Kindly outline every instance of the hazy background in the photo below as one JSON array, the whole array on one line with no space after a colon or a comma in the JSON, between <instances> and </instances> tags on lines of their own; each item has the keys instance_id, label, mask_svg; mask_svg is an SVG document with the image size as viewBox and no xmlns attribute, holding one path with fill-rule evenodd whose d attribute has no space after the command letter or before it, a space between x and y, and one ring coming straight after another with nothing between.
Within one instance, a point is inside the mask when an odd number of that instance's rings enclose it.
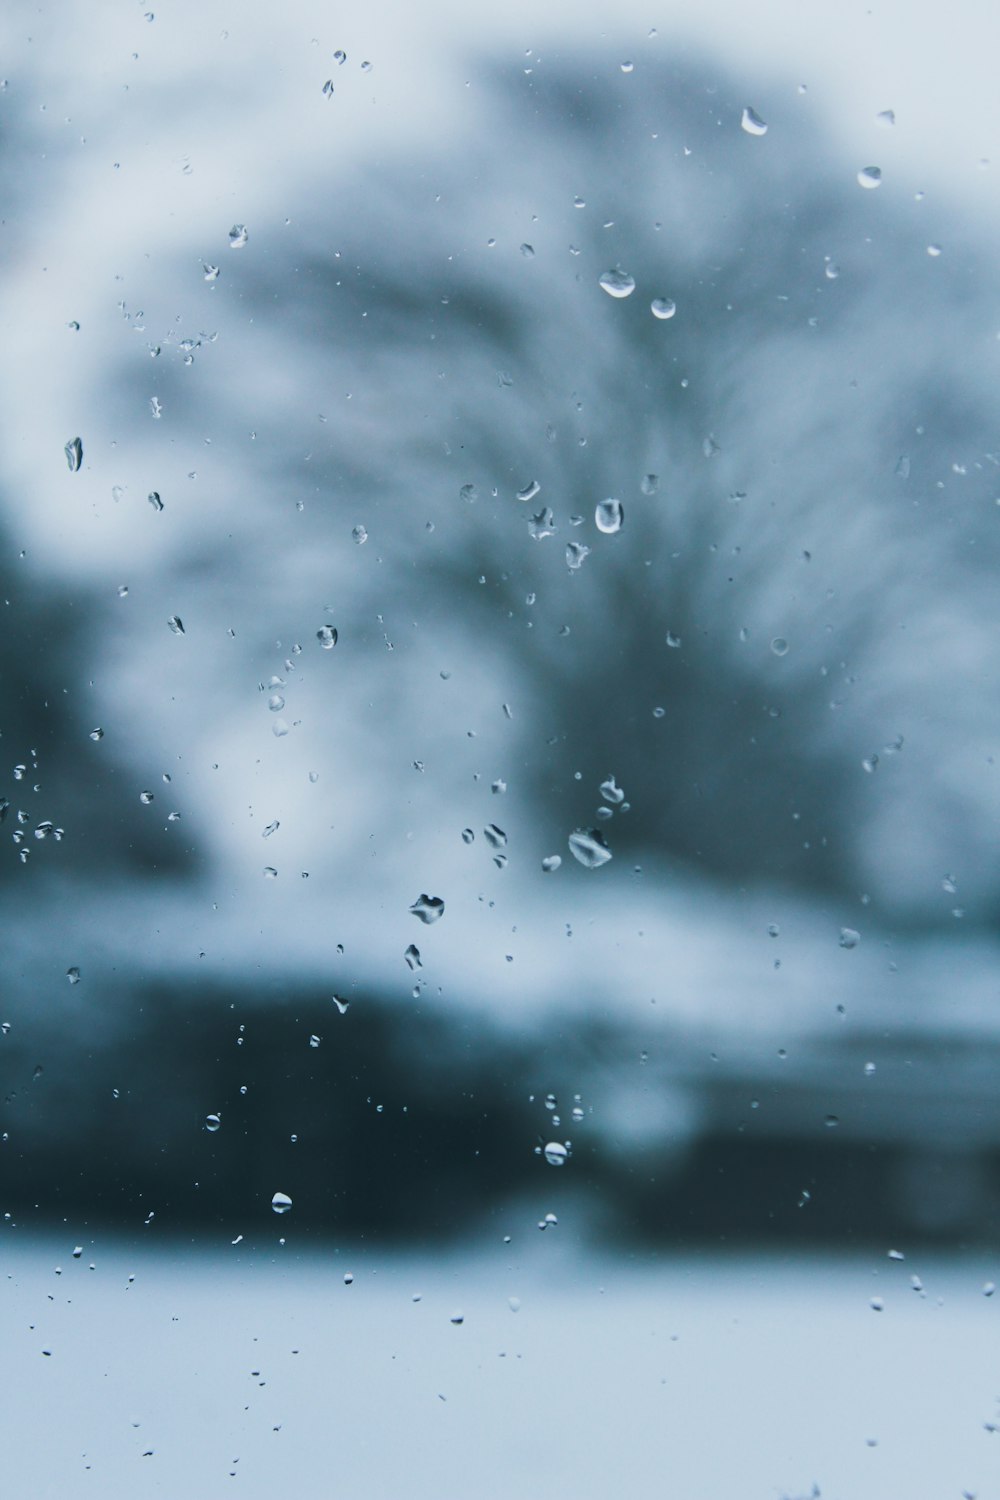
<instances>
[{"instance_id":1,"label":"hazy background","mask_svg":"<svg viewBox=\"0 0 1000 1500\"><path fill-rule=\"evenodd\" d=\"M0 863L5 919L0 985L0 1179L14 1484L23 1495L266 1492L292 1475L298 1492L599 1495L623 1480L641 1493L988 1495L997 1411L990 1361L1000 1136L997 560L996 20L989 6L723 5L488 7L474 19L445 4L343 16L309 5L7 6L0 91L5 423L0 459ZM613 857L585 869L568 840L591 829ZM610 497L625 514L617 532L596 523ZM445 904L428 925L409 909L425 896Z\"/></svg>"}]
</instances>

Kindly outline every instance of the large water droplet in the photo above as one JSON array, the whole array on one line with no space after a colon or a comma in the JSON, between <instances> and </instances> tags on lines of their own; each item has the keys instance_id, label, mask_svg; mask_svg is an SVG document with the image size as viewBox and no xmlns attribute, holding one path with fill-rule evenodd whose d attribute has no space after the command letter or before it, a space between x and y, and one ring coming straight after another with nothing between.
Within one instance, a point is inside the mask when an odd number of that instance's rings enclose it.
<instances>
[{"instance_id":1,"label":"large water droplet","mask_svg":"<svg viewBox=\"0 0 1000 1500\"><path fill-rule=\"evenodd\" d=\"M861 187L871 190L880 186L882 179L882 173L880 168L876 166L868 166L861 169L857 174L857 181Z\"/></svg>"},{"instance_id":2,"label":"large water droplet","mask_svg":"<svg viewBox=\"0 0 1000 1500\"><path fill-rule=\"evenodd\" d=\"M747 105L743 109L741 119L741 127L748 134L755 136L763 136L767 131L767 125L757 112Z\"/></svg>"},{"instance_id":3,"label":"large water droplet","mask_svg":"<svg viewBox=\"0 0 1000 1500\"><path fill-rule=\"evenodd\" d=\"M617 299L627 298L635 289L636 283L634 278L628 273L617 267L604 272L599 278L599 285L611 296Z\"/></svg>"},{"instance_id":4,"label":"large water droplet","mask_svg":"<svg viewBox=\"0 0 1000 1500\"><path fill-rule=\"evenodd\" d=\"M588 869L596 869L610 861L612 855L598 829L577 830L569 836L568 845L571 852L577 860Z\"/></svg>"},{"instance_id":5,"label":"large water droplet","mask_svg":"<svg viewBox=\"0 0 1000 1500\"><path fill-rule=\"evenodd\" d=\"M292 1206L292 1199L286 1194L282 1192L276 1192L273 1196L271 1202L272 1210L277 1214L285 1214L291 1210Z\"/></svg>"},{"instance_id":6,"label":"large water droplet","mask_svg":"<svg viewBox=\"0 0 1000 1500\"><path fill-rule=\"evenodd\" d=\"M568 1157L568 1152L566 1146L558 1142L548 1142L544 1149L545 1160L550 1166L560 1167L564 1165Z\"/></svg>"},{"instance_id":7,"label":"large water droplet","mask_svg":"<svg viewBox=\"0 0 1000 1500\"><path fill-rule=\"evenodd\" d=\"M83 450L81 437L77 436L65 444L64 451L68 467L71 472L77 472L82 464Z\"/></svg>"},{"instance_id":8,"label":"large water droplet","mask_svg":"<svg viewBox=\"0 0 1000 1500\"><path fill-rule=\"evenodd\" d=\"M427 926L439 920L444 915L445 905L443 899L436 897L431 897L422 893L408 910Z\"/></svg>"},{"instance_id":9,"label":"large water droplet","mask_svg":"<svg viewBox=\"0 0 1000 1500\"><path fill-rule=\"evenodd\" d=\"M607 498L598 503L595 509L595 524L602 533L613 534L621 530L624 522L624 509L620 500L613 498Z\"/></svg>"}]
</instances>

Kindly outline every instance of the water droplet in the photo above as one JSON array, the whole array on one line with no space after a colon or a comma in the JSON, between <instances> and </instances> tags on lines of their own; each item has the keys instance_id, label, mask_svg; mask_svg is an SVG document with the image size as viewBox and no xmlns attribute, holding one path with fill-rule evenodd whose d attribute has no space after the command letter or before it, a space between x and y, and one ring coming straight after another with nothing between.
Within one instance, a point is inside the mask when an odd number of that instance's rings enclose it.
<instances>
[{"instance_id":1,"label":"water droplet","mask_svg":"<svg viewBox=\"0 0 1000 1500\"><path fill-rule=\"evenodd\" d=\"M248 231L245 225L241 224L236 224L229 230L229 245L231 249L238 249L246 246L248 239Z\"/></svg>"},{"instance_id":2,"label":"water droplet","mask_svg":"<svg viewBox=\"0 0 1000 1500\"><path fill-rule=\"evenodd\" d=\"M640 483L640 489L642 493L647 496L651 496L657 492L659 485L659 477L655 474L647 474Z\"/></svg>"},{"instance_id":3,"label":"water droplet","mask_svg":"<svg viewBox=\"0 0 1000 1500\"><path fill-rule=\"evenodd\" d=\"M281 694L277 693L268 697L268 709L272 712L279 712L285 707L285 699Z\"/></svg>"},{"instance_id":4,"label":"water droplet","mask_svg":"<svg viewBox=\"0 0 1000 1500\"><path fill-rule=\"evenodd\" d=\"M577 543L568 543L565 554L567 565L570 571L578 571L581 567L590 550L586 545Z\"/></svg>"},{"instance_id":5,"label":"water droplet","mask_svg":"<svg viewBox=\"0 0 1000 1500\"><path fill-rule=\"evenodd\" d=\"M568 1157L568 1152L566 1146L558 1142L549 1142L544 1149L545 1160L550 1166L560 1167L564 1165Z\"/></svg>"},{"instance_id":6,"label":"water droplet","mask_svg":"<svg viewBox=\"0 0 1000 1500\"><path fill-rule=\"evenodd\" d=\"M892 127L895 123L895 112L891 109L887 109L876 114L875 118L877 123L884 127Z\"/></svg>"},{"instance_id":7,"label":"water droplet","mask_svg":"<svg viewBox=\"0 0 1000 1500\"><path fill-rule=\"evenodd\" d=\"M158 421L162 416L163 407L158 397L154 396L150 398L149 404L152 418Z\"/></svg>"},{"instance_id":8,"label":"water droplet","mask_svg":"<svg viewBox=\"0 0 1000 1500\"><path fill-rule=\"evenodd\" d=\"M352 537L357 545L363 545L368 539L368 534L366 528L362 525L357 525L352 530Z\"/></svg>"},{"instance_id":9,"label":"water droplet","mask_svg":"<svg viewBox=\"0 0 1000 1500\"><path fill-rule=\"evenodd\" d=\"M869 1301L869 1306L873 1311L880 1312L884 1309L884 1300L879 1297L872 1297Z\"/></svg>"},{"instance_id":10,"label":"water droplet","mask_svg":"<svg viewBox=\"0 0 1000 1500\"><path fill-rule=\"evenodd\" d=\"M624 509L622 504L618 499L608 498L598 503L595 509L595 523L599 531L606 534L614 534L621 530L624 522Z\"/></svg>"},{"instance_id":11,"label":"water droplet","mask_svg":"<svg viewBox=\"0 0 1000 1500\"><path fill-rule=\"evenodd\" d=\"M529 530L532 537L537 540L544 539L554 534L557 528L554 519L554 514L551 508L543 507L537 514L533 514L529 519Z\"/></svg>"},{"instance_id":12,"label":"water droplet","mask_svg":"<svg viewBox=\"0 0 1000 1500\"><path fill-rule=\"evenodd\" d=\"M366 73L371 72L373 67L371 61L366 60L361 63L361 70Z\"/></svg>"},{"instance_id":13,"label":"water droplet","mask_svg":"<svg viewBox=\"0 0 1000 1500\"><path fill-rule=\"evenodd\" d=\"M600 786L600 794L605 801L617 806L623 803L625 795L623 790L618 787L613 776L609 776Z\"/></svg>"},{"instance_id":14,"label":"water droplet","mask_svg":"<svg viewBox=\"0 0 1000 1500\"><path fill-rule=\"evenodd\" d=\"M286 1194L282 1192L276 1192L273 1196L271 1202L272 1210L277 1214L286 1214L292 1209L292 1199Z\"/></svg>"},{"instance_id":15,"label":"water droplet","mask_svg":"<svg viewBox=\"0 0 1000 1500\"><path fill-rule=\"evenodd\" d=\"M117 592L119 597L125 599L128 595L129 591L128 586L123 584L118 586Z\"/></svg>"},{"instance_id":16,"label":"water droplet","mask_svg":"<svg viewBox=\"0 0 1000 1500\"><path fill-rule=\"evenodd\" d=\"M66 970L66 977L71 985L75 985L79 983L81 978L81 973L79 967L73 966Z\"/></svg>"},{"instance_id":17,"label":"water droplet","mask_svg":"<svg viewBox=\"0 0 1000 1500\"><path fill-rule=\"evenodd\" d=\"M864 1064L864 1074L869 1077L874 1075L876 1072L876 1063L869 1061Z\"/></svg>"},{"instance_id":18,"label":"water droplet","mask_svg":"<svg viewBox=\"0 0 1000 1500\"><path fill-rule=\"evenodd\" d=\"M154 799L154 792L147 790L145 790L140 793L140 803L144 805L148 805L152 803Z\"/></svg>"},{"instance_id":19,"label":"water droplet","mask_svg":"<svg viewBox=\"0 0 1000 1500\"><path fill-rule=\"evenodd\" d=\"M274 820L265 827L262 833L262 838L270 838L280 827L280 820Z\"/></svg>"},{"instance_id":20,"label":"water droplet","mask_svg":"<svg viewBox=\"0 0 1000 1500\"><path fill-rule=\"evenodd\" d=\"M325 97L330 98L334 95L334 85L332 79L327 79L322 86L322 92Z\"/></svg>"},{"instance_id":21,"label":"water droplet","mask_svg":"<svg viewBox=\"0 0 1000 1500\"><path fill-rule=\"evenodd\" d=\"M553 855L542 858L541 865L543 872L548 873L552 873L558 870L561 866L562 861L560 856L556 855Z\"/></svg>"},{"instance_id":22,"label":"water droplet","mask_svg":"<svg viewBox=\"0 0 1000 1500\"><path fill-rule=\"evenodd\" d=\"M747 106L743 108L741 119L741 128L748 134L755 136L762 136L767 133L768 126L755 110Z\"/></svg>"},{"instance_id":23,"label":"water droplet","mask_svg":"<svg viewBox=\"0 0 1000 1500\"><path fill-rule=\"evenodd\" d=\"M289 731L289 724L282 718L276 718L272 724L272 732L275 737L283 737L288 735Z\"/></svg>"},{"instance_id":24,"label":"water droplet","mask_svg":"<svg viewBox=\"0 0 1000 1500\"><path fill-rule=\"evenodd\" d=\"M418 948L411 943L406 949L404 953L404 958L407 965L411 971L418 969L422 967L422 959Z\"/></svg>"},{"instance_id":25,"label":"water droplet","mask_svg":"<svg viewBox=\"0 0 1000 1500\"><path fill-rule=\"evenodd\" d=\"M656 706L652 711L654 719L663 719L665 716L666 710L660 706Z\"/></svg>"},{"instance_id":26,"label":"water droplet","mask_svg":"<svg viewBox=\"0 0 1000 1500\"><path fill-rule=\"evenodd\" d=\"M341 1015L346 1014L349 1008L350 1002L341 998L334 994L331 999Z\"/></svg>"},{"instance_id":27,"label":"water droplet","mask_svg":"<svg viewBox=\"0 0 1000 1500\"><path fill-rule=\"evenodd\" d=\"M445 908L444 901L438 897L430 897L422 893L408 910L426 925L433 924L443 916Z\"/></svg>"},{"instance_id":28,"label":"water droplet","mask_svg":"<svg viewBox=\"0 0 1000 1500\"><path fill-rule=\"evenodd\" d=\"M218 1113L211 1113L206 1116L205 1123L205 1130L211 1133L215 1133L221 1128L221 1115Z\"/></svg>"},{"instance_id":29,"label":"water droplet","mask_svg":"<svg viewBox=\"0 0 1000 1500\"><path fill-rule=\"evenodd\" d=\"M183 623L179 616L176 615L169 618L167 622L170 629L176 635L182 635L186 632Z\"/></svg>"},{"instance_id":30,"label":"water droplet","mask_svg":"<svg viewBox=\"0 0 1000 1500\"><path fill-rule=\"evenodd\" d=\"M92 741L98 742L104 737L104 733L103 729L99 727L96 727L90 731L89 736Z\"/></svg>"},{"instance_id":31,"label":"water droplet","mask_svg":"<svg viewBox=\"0 0 1000 1500\"><path fill-rule=\"evenodd\" d=\"M568 841L569 848L576 860L589 869L596 869L610 861L612 855L605 842L602 834L596 829L578 830L571 834Z\"/></svg>"},{"instance_id":32,"label":"water droplet","mask_svg":"<svg viewBox=\"0 0 1000 1500\"><path fill-rule=\"evenodd\" d=\"M785 656L789 649L787 640L781 637L775 637L770 644L770 648L773 654L779 657Z\"/></svg>"},{"instance_id":33,"label":"water droplet","mask_svg":"<svg viewBox=\"0 0 1000 1500\"><path fill-rule=\"evenodd\" d=\"M839 943L840 947L846 949L852 949L857 947L860 941L860 935L858 931L846 927L840 928Z\"/></svg>"},{"instance_id":34,"label":"water droplet","mask_svg":"<svg viewBox=\"0 0 1000 1500\"><path fill-rule=\"evenodd\" d=\"M309 1038L309 1047L312 1049L318 1049L321 1044L321 1039L319 1035L315 1034L311 1034Z\"/></svg>"},{"instance_id":35,"label":"water droplet","mask_svg":"<svg viewBox=\"0 0 1000 1500\"><path fill-rule=\"evenodd\" d=\"M164 504L158 492L153 491L148 494L147 498L149 503L155 511L162 512L164 508Z\"/></svg>"},{"instance_id":36,"label":"water droplet","mask_svg":"<svg viewBox=\"0 0 1000 1500\"><path fill-rule=\"evenodd\" d=\"M653 316L660 320L668 320L674 317L676 312L676 303L670 298L656 298L651 302L650 307Z\"/></svg>"},{"instance_id":37,"label":"water droplet","mask_svg":"<svg viewBox=\"0 0 1000 1500\"><path fill-rule=\"evenodd\" d=\"M77 472L82 464L83 450L81 437L77 436L65 444L64 452L70 472Z\"/></svg>"},{"instance_id":38,"label":"water droplet","mask_svg":"<svg viewBox=\"0 0 1000 1500\"><path fill-rule=\"evenodd\" d=\"M631 275L620 268L613 268L603 273L599 278L599 285L611 296L616 299L622 299L628 297L635 290L636 282Z\"/></svg>"},{"instance_id":39,"label":"water droplet","mask_svg":"<svg viewBox=\"0 0 1000 1500\"><path fill-rule=\"evenodd\" d=\"M520 250L521 255L526 258L534 258L535 254L533 246L526 242L521 244Z\"/></svg>"},{"instance_id":40,"label":"water droplet","mask_svg":"<svg viewBox=\"0 0 1000 1500\"><path fill-rule=\"evenodd\" d=\"M272 880L277 878L278 873L275 867L267 866L263 869L264 878Z\"/></svg>"},{"instance_id":41,"label":"water droplet","mask_svg":"<svg viewBox=\"0 0 1000 1500\"><path fill-rule=\"evenodd\" d=\"M460 1311L455 1311L450 1317L450 1321L453 1325L458 1326L462 1325L464 1322L464 1314Z\"/></svg>"},{"instance_id":42,"label":"water droplet","mask_svg":"<svg viewBox=\"0 0 1000 1500\"><path fill-rule=\"evenodd\" d=\"M517 491L516 497L518 501L525 503L529 502L535 498L541 491L541 486L537 479L532 479L528 485Z\"/></svg>"},{"instance_id":43,"label":"water droplet","mask_svg":"<svg viewBox=\"0 0 1000 1500\"><path fill-rule=\"evenodd\" d=\"M204 280L210 283L214 283L220 277L220 268L214 265L203 263L203 268Z\"/></svg>"},{"instance_id":44,"label":"water droplet","mask_svg":"<svg viewBox=\"0 0 1000 1500\"><path fill-rule=\"evenodd\" d=\"M933 258L938 258L942 253L942 249L940 245L936 243L932 243L927 246L927 255Z\"/></svg>"},{"instance_id":45,"label":"water droplet","mask_svg":"<svg viewBox=\"0 0 1000 1500\"><path fill-rule=\"evenodd\" d=\"M861 187L871 190L879 187L882 180L882 173L880 168L876 166L868 166L861 169L857 174L857 181Z\"/></svg>"},{"instance_id":46,"label":"water droplet","mask_svg":"<svg viewBox=\"0 0 1000 1500\"><path fill-rule=\"evenodd\" d=\"M996 1290L996 1285L993 1281L988 1281L983 1285L982 1294L987 1297L993 1296Z\"/></svg>"},{"instance_id":47,"label":"water droplet","mask_svg":"<svg viewBox=\"0 0 1000 1500\"><path fill-rule=\"evenodd\" d=\"M471 828L465 828L462 832L461 836L464 843L469 844L473 842L475 837L474 832Z\"/></svg>"},{"instance_id":48,"label":"water droplet","mask_svg":"<svg viewBox=\"0 0 1000 1500\"><path fill-rule=\"evenodd\" d=\"M620 69L623 74L631 74L635 66L632 61L625 61L620 64Z\"/></svg>"},{"instance_id":49,"label":"water droplet","mask_svg":"<svg viewBox=\"0 0 1000 1500\"><path fill-rule=\"evenodd\" d=\"M825 1127L829 1129L834 1129L838 1127L840 1122L839 1117L833 1114L828 1114L824 1120Z\"/></svg>"},{"instance_id":50,"label":"water droplet","mask_svg":"<svg viewBox=\"0 0 1000 1500\"><path fill-rule=\"evenodd\" d=\"M494 849L503 848L507 843L507 834L495 824L491 824L484 828L483 832L486 840Z\"/></svg>"}]
</instances>

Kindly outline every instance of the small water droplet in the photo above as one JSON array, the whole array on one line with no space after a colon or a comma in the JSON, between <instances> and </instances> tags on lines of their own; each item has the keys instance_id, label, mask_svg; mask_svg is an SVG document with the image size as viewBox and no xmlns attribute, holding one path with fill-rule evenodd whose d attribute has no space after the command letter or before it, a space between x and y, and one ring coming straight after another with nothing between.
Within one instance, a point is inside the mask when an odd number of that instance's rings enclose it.
<instances>
[{"instance_id":1,"label":"small water droplet","mask_svg":"<svg viewBox=\"0 0 1000 1500\"><path fill-rule=\"evenodd\" d=\"M245 225L241 224L236 224L229 230L229 245L231 249L238 249L246 246L248 239L248 231Z\"/></svg>"},{"instance_id":2,"label":"small water droplet","mask_svg":"<svg viewBox=\"0 0 1000 1500\"><path fill-rule=\"evenodd\" d=\"M341 1015L346 1014L349 1008L350 1002L333 994L331 999Z\"/></svg>"},{"instance_id":3,"label":"small water droplet","mask_svg":"<svg viewBox=\"0 0 1000 1500\"><path fill-rule=\"evenodd\" d=\"M932 243L927 246L927 254L932 258L938 258L942 253L942 249L940 245L936 243Z\"/></svg>"},{"instance_id":4,"label":"small water droplet","mask_svg":"<svg viewBox=\"0 0 1000 1500\"><path fill-rule=\"evenodd\" d=\"M623 74L631 74L635 66L632 61L625 61L620 64L620 69Z\"/></svg>"},{"instance_id":5,"label":"small water droplet","mask_svg":"<svg viewBox=\"0 0 1000 1500\"><path fill-rule=\"evenodd\" d=\"M464 1322L464 1313L457 1311L450 1316L450 1321L453 1325L458 1326L462 1325Z\"/></svg>"},{"instance_id":6,"label":"small water droplet","mask_svg":"<svg viewBox=\"0 0 1000 1500\"><path fill-rule=\"evenodd\" d=\"M214 283L220 277L220 268L214 265L203 263L203 273L205 282Z\"/></svg>"},{"instance_id":7,"label":"small water droplet","mask_svg":"<svg viewBox=\"0 0 1000 1500\"><path fill-rule=\"evenodd\" d=\"M635 290L636 282L632 275L617 267L606 271L599 277L599 286L615 299L627 298Z\"/></svg>"},{"instance_id":8,"label":"small water droplet","mask_svg":"<svg viewBox=\"0 0 1000 1500\"><path fill-rule=\"evenodd\" d=\"M779 657L783 657L787 654L789 649L787 640L781 637L774 637L770 644L770 648L773 654Z\"/></svg>"},{"instance_id":9,"label":"small water droplet","mask_svg":"<svg viewBox=\"0 0 1000 1500\"><path fill-rule=\"evenodd\" d=\"M464 843L469 844L473 842L475 837L474 832L471 828L465 828L462 832L461 836Z\"/></svg>"},{"instance_id":10,"label":"small water droplet","mask_svg":"<svg viewBox=\"0 0 1000 1500\"><path fill-rule=\"evenodd\" d=\"M82 464L83 450L81 437L77 436L65 444L64 452L70 472L77 472Z\"/></svg>"},{"instance_id":11,"label":"small water droplet","mask_svg":"<svg viewBox=\"0 0 1000 1500\"><path fill-rule=\"evenodd\" d=\"M872 1297L869 1301L869 1306L873 1311L880 1312L884 1309L884 1300L880 1297Z\"/></svg>"},{"instance_id":12,"label":"small water droplet","mask_svg":"<svg viewBox=\"0 0 1000 1500\"><path fill-rule=\"evenodd\" d=\"M272 880L277 878L278 873L276 867L266 866L263 870L264 878Z\"/></svg>"},{"instance_id":13,"label":"small water droplet","mask_svg":"<svg viewBox=\"0 0 1000 1500\"><path fill-rule=\"evenodd\" d=\"M311 1034L309 1038L309 1047L312 1049L318 1049L321 1044L321 1037L316 1034Z\"/></svg>"},{"instance_id":14,"label":"small water droplet","mask_svg":"<svg viewBox=\"0 0 1000 1500\"><path fill-rule=\"evenodd\" d=\"M755 136L763 136L767 131L767 125L757 112L747 105L742 111L741 126L745 133Z\"/></svg>"},{"instance_id":15,"label":"small water droplet","mask_svg":"<svg viewBox=\"0 0 1000 1500\"><path fill-rule=\"evenodd\" d=\"M322 86L322 92L325 97L332 98L334 93L334 85L332 79L327 79Z\"/></svg>"},{"instance_id":16,"label":"small water droplet","mask_svg":"<svg viewBox=\"0 0 1000 1500\"><path fill-rule=\"evenodd\" d=\"M162 512L164 508L164 503L158 492L152 491L147 496L148 502L156 512Z\"/></svg>"},{"instance_id":17,"label":"small water droplet","mask_svg":"<svg viewBox=\"0 0 1000 1500\"><path fill-rule=\"evenodd\" d=\"M204 1128L208 1133L215 1133L221 1128L221 1115L218 1113L210 1113L206 1116Z\"/></svg>"},{"instance_id":18,"label":"small water droplet","mask_svg":"<svg viewBox=\"0 0 1000 1500\"><path fill-rule=\"evenodd\" d=\"M839 943L840 947L846 949L853 949L857 947L860 942L860 933L853 929L846 927L840 928Z\"/></svg>"},{"instance_id":19,"label":"small water droplet","mask_svg":"<svg viewBox=\"0 0 1000 1500\"><path fill-rule=\"evenodd\" d=\"M569 836L568 847L577 861L589 869L596 869L611 861L612 855L598 829L583 830L579 829Z\"/></svg>"},{"instance_id":20,"label":"small water droplet","mask_svg":"<svg viewBox=\"0 0 1000 1500\"><path fill-rule=\"evenodd\" d=\"M145 790L140 793L140 803L144 805L150 805L154 800L154 792L147 790Z\"/></svg>"},{"instance_id":21,"label":"small water droplet","mask_svg":"<svg viewBox=\"0 0 1000 1500\"><path fill-rule=\"evenodd\" d=\"M646 474L640 483L640 489L642 493L647 496L651 496L657 492L659 485L659 477L655 474Z\"/></svg>"},{"instance_id":22,"label":"small water droplet","mask_svg":"<svg viewBox=\"0 0 1000 1500\"><path fill-rule=\"evenodd\" d=\"M495 824L491 824L484 828L483 832L485 838L492 848L497 849L506 846L507 842L507 834Z\"/></svg>"},{"instance_id":23,"label":"small water droplet","mask_svg":"<svg viewBox=\"0 0 1000 1500\"><path fill-rule=\"evenodd\" d=\"M422 967L422 959L418 948L411 943L406 949L404 953L404 958L408 967L412 971Z\"/></svg>"},{"instance_id":24,"label":"small water droplet","mask_svg":"<svg viewBox=\"0 0 1000 1500\"><path fill-rule=\"evenodd\" d=\"M408 910L426 925L431 925L437 921L443 916L445 908L444 901L438 897L431 897L422 893Z\"/></svg>"},{"instance_id":25,"label":"small water droplet","mask_svg":"<svg viewBox=\"0 0 1000 1500\"><path fill-rule=\"evenodd\" d=\"M839 1117L833 1114L827 1114L824 1120L825 1127L829 1129L834 1129L838 1127L840 1122Z\"/></svg>"},{"instance_id":26,"label":"small water droplet","mask_svg":"<svg viewBox=\"0 0 1000 1500\"><path fill-rule=\"evenodd\" d=\"M535 254L534 247L530 244L525 242L520 245L520 253L525 258L534 258Z\"/></svg>"},{"instance_id":27,"label":"small water droplet","mask_svg":"<svg viewBox=\"0 0 1000 1500\"><path fill-rule=\"evenodd\" d=\"M876 166L868 166L861 169L857 174L857 181L861 187L871 190L879 187L882 180L882 173L880 168Z\"/></svg>"},{"instance_id":28,"label":"small water droplet","mask_svg":"<svg viewBox=\"0 0 1000 1500\"><path fill-rule=\"evenodd\" d=\"M81 972L78 967L72 966L66 970L66 977L71 985L75 985L79 983L81 978Z\"/></svg>"},{"instance_id":29,"label":"small water droplet","mask_svg":"<svg viewBox=\"0 0 1000 1500\"><path fill-rule=\"evenodd\" d=\"M292 1209L292 1199L286 1194L279 1191L274 1194L271 1201L272 1210L277 1214L286 1214Z\"/></svg>"},{"instance_id":30,"label":"small water droplet","mask_svg":"<svg viewBox=\"0 0 1000 1500\"><path fill-rule=\"evenodd\" d=\"M617 806L623 803L625 796L624 791L618 787L613 776L609 776L600 786L600 794L605 801Z\"/></svg>"},{"instance_id":31,"label":"small water droplet","mask_svg":"<svg viewBox=\"0 0 1000 1500\"><path fill-rule=\"evenodd\" d=\"M554 1141L548 1143L544 1149L545 1160L550 1166L560 1167L564 1165L569 1154L565 1145Z\"/></svg>"},{"instance_id":32,"label":"small water droplet","mask_svg":"<svg viewBox=\"0 0 1000 1500\"><path fill-rule=\"evenodd\" d=\"M370 61L366 60L361 63L361 71L367 73L372 71L373 65Z\"/></svg>"},{"instance_id":33,"label":"small water droplet","mask_svg":"<svg viewBox=\"0 0 1000 1500\"><path fill-rule=\"evenodd\" d=\"M169 618L167 622L170 629L176 635L182 635L186 632L183 623L179 616L176 615Z\"/></svg>"},{"instance_id":34,"label":"small water droplet","mask_svg":"<svg viewBox=\"0 0 1000 1500\"><path fill-rule=\"evenodd\" d=\"M598 503L595 509L595 523L599 531L605 534L614 534L621 530L624 522L624 509L621 501L614 498L607 498Z\"/></svg>"},{"instance_id":35,"label":"small water droplet","mask_svg":"<svg viewBox=\"0 0 1000 1500\"><path fill-rule=\"evenodd\" d=\"M571 572L576 572L581 568L584 561L591 551L586 545L577 543L568 543L566 549L565 555L567 566Z\"/></svg>"},{"instance_id":36,"label":"small water droplet","mask_svg":"<svg viewBox=\"0 0 1000 1500\"><path fill-rule=\"evenodd\" d=\"M104 737L104 733L103 729L99 727L96 727L90 731L89 736L92 741L98 742Z\"/></svg>"},{"instance_id":37,"label":"small water droplet","mask_svg":"<svg viewBox=\"0 0 1000 1500\"><path fill-rule=\"evenodd\" d=\"M650 309L654 317L660 320L668 320L674 318L677 308L674 300L667 298L655 298L650 305Z\"/></svg>"},{"instance_id":38,"label":"small water droplet","mask_svg":"<svg viewBox=\"0 0 1000 1500\"><path fill-rule=\"evenodd\" d=\"M517 491L516 497L518 501L525 503L529 502L535 498L541 491L541 485L537 479L533 479L529 484Z\"/></svg>"},{"instance_id":39,"label":"small water droplet","mask_svg":"<svg viewBox=\"0 0 1000 1500\"><path fill-rule=\"evenodd\" d=\"M543 858L541 862L541 867L544 873L552 873L558 870L561 866L562 861L560 855L552 855Z\"/></svg>"},{"instance_id":40,"label":"small water droplet","mask_svg":"<svg viewBox=\"0 0 1000 1500\"><path fill-rule=\"evenodd\" d=\"M895 123L895 112L891 109L886 109L876 114L875 118L877 123L884 127L892 127Z\"/></svg>"},{"instance_id":41,"label":"small water droplet","mask_svg":"<svg viewBox=\"0 0 1000 1500\"><path fill-rule=\"evenodd\" d=\"M352 530L352 538L357 545L362 545L368 541L368 534L366 528L362 525L357 525Z\"/></svg>"}]
</instances>

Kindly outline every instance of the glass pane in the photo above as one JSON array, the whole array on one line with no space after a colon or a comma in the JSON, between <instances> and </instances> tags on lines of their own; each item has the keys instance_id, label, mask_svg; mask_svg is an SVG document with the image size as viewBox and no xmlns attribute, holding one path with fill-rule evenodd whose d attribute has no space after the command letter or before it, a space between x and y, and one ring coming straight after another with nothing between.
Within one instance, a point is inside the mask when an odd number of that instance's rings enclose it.
<instances>
[{"instance_id":1,"label":"glass pane","mask_svg":"<svg viewBox=\"0 0 1000 1500\"><path fill-rule=\"evenodd\" d=\"M992 1480L1000 1053L996 1033L998 318L993 281L996 18L973 0L919 17L903 4L593 9L446 5L336 17L321 5L62 7L11 2L6 18L3 146L7 435L0 455L4 694L0 804L7 947L0 990L2 1309L15 1494L250 1493L606 1497L625 1480L642 1495L986 1495Z\"/></svg>"}]
</instances>

